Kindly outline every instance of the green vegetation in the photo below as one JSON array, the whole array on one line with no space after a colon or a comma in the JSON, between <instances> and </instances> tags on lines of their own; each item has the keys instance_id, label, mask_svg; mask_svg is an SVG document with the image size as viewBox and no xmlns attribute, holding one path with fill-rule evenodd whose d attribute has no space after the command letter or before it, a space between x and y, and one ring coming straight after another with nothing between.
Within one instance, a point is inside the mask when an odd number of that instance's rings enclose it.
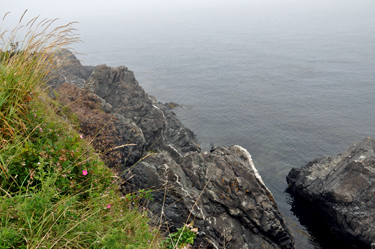
<instances>
[{"instance_id":1,"label":"green vegetation","mask_svg":"<svg viewBox=\"0 0 375 249\"><path fill-rule=\"evenodd\" d=\"M163 242L167 249L180 248L184 247L188 244L193 244L196 237L196 233L198 232L198 228L193 228L192 224L185 224L182 228L178 228L176 232L168 235L164 241L165 242Z\"/></svg>"},{"instance_id":2,"label":"green vegetation","mask_svg":"<svg viewBox=\"0 0 375 249\"><path fill-rule=\"evenodd\" d=\"M60 65L55 59L56 53L60 49L80 39L72 34L72 23L52 29L51 26L55 20L45 20L37 24L37 18L32 19L26 26L20 26L21 21L13 31L6 37L8 33L0 28L0 40L3 45L0 49L0 249L17 248L139 248L181 248L195 239L197 230L187 225L162 240L159 229L151 226L148 209L140 204L152 200L152 190L143 190L123 196L117 188L122 179L107 167L91 146L73 127L79 125L77 116L71 113L70 108L51 99L46 95L45 86L51 71L67 65ZM15 43L15 39L21 39L23 44ZM69 122L65 121L60 115L67 117ZM21 32L26 30L26 34L22 37Z\"/></svg>"},{"instance_id":3,"label":"green vegetation","mask_svg":"<svg viewBox=\"0 0 375 249\"><path fill-rule=\"evenodd\" d=\"M35 17L24 27L19 25L6 37L7 33L0 30L0 41L4 44L0 51L0 248L158 248L161 242L158 229L151 227L147 209L138 205L134 197L152 199L150 191L145 191L125 197L120 194L118 188L121 179L106 167L87 141L57 114L56 104L42 90L50 71L60 66L54 60L54 56L59 49L79 40L71 35L72 29L70 24L52 29L51 25L54 21L48 20L37 23ZM19 48L15 49L15 39L23 41ZM21 38L20 32L26 30L26 35Z\"/></svg>"}]
</instances>

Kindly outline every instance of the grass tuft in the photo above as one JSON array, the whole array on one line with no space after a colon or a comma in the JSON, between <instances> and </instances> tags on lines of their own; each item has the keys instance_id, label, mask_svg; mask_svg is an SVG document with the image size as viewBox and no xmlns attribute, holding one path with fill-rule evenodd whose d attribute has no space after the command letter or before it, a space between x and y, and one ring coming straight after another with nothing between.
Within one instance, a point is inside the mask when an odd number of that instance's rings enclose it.
<instances>
[{"instance_id":1,"label":"grass tuft","mask_svg":"<svg viewBox=\"0 0 375 249\"><path fill-rule=\"evenodd\" d=\"M48 76L51 71L61 66L56 60L56 56L59 49L80 41L79 37L74 34L75 29L72 26L75 22L53 28L53 24L57 19L50 20L44 19L38 23L38 17L32 19L25 25L21 25L23 18L27 11L25 11L16 27L10 31L2 30L3 21L8 13L3 18L0 28L0 38L2 45L0 52L0 79L1 83L0 88L0 137L3 142L2 145L10 140L19 132L25 132L27 120L27 103L37 98L38 88L45 82L49 80Z\"/></svg>"}]
</instances>

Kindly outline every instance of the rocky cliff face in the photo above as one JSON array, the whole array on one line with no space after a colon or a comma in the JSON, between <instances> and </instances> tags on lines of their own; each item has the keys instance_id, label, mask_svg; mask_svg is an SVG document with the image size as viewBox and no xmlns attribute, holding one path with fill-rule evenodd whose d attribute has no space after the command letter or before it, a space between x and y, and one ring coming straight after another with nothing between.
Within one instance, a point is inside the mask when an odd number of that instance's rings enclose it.
<instances>
[{"instance_id":1,"label":"rocky cliff face","mask_svg":"<svg viewBox=\"0 0 375 249\"><path fill-rule=\"evenodd\" d=\"M200 148L194 137L192 132L183 126L174 113L169 109L161 105L154 102L139 85L134 76L134 73L123 66L115 68L102 65L96 67L94 71L86 83L85 88L101 97L114 108L110 112L120 114L127 118L132 119L142 131L147 143L147 147L154 150L163 149L165 148L175 150L179 153L190 151L200 151Z\"/></svg>"},{"instance_id":2,"label":"rocky cliff face","mask_svg":"<svg viewBox=\"0 0 375 249\"><path fill-rule=\"evenodd\" d=\"M131 170L132 175L122 187L124 191L150 188L155 189L154 200L150 205L155 215L159 215L172 231L194 220L194 227L198 227L199 235L194 246L202 248L294 248L294 243L269 190L265 186L252 162L250 154L244 149L238 146L216 148L210 152L201 152L192 131L184 127L168 105L157 103L155 99L147 95L134 78L134 74L125 67L110 68L104 65L97 66L89 77L90 67L85 68L76 60L73 69L67 66L56 72L57 77L50 82L60 94L59 100L66 105L70 104L72 112L76 113L81 124L80 129L83 134L93 140L94 147L99 151L104 152L104 159L112 166L127 168L131 166L144 156ZM62 51L66 58L74 59L69 51ZM84 71L87 75L82 79Z\"/></svg>"},{"instance_id":3,"label":"rocky cliff face","mask_svg":"<svg viewBox=\"0 0 375 249\"><path fill-rule=\"evenodd\" d=\"M372 138L367 138L360 143L355 143L341 154L334 156L327 156L316 159L299 169L292 169L286 178L292 193L302 196L306 200L310 202L325 218L332 227L333 232L343 240L350 244L355 248L370 248L371 244L375 245L375 142Z\"/></svg>"}]
</instances>

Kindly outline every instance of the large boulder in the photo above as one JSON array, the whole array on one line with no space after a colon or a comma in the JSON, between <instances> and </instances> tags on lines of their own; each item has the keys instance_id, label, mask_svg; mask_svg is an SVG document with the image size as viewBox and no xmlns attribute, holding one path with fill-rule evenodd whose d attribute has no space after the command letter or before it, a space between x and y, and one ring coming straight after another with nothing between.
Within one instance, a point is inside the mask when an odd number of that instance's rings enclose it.
<instances>
[{"instance_id":1,"label":"large boulder","mask_svg":"<svg viewBox=\"0 0 375 249\"><path fill-rule=\"evenodd\" d=\"M305 166L299 169L293 168L287 176L287 181L291 192L305 199L323 215L331 226L333 233L349 244L353 244L353 248L370 248L373 242L375 246L375 141L370 138L366 138L363 142L352 144L348 149L341 154L334 156L325 156L314 160L310 162Z\"/></svg>"},{"instance_id":2,"label":"large boulder","mask_svg":"<svg viewBox=\"0 0 375 249\"><path fill-rule=\"evenodd\" d=\"M211 152L190 152L181 157L178 163L165 152L152 155L137 164L132 170L132 178L128 181L134 190L151 188L156 190L154 194L154 200L150 205L155 215L162 217L163 221L173 225L172 231L194 220L194 226L198 228L200 236L196 241L195 246L203 246L203 248L294 248L294 243L270 191L266 187L253 164L250 154L243 148L239 146L220 147Z\"/></svg>"}]
</instances>

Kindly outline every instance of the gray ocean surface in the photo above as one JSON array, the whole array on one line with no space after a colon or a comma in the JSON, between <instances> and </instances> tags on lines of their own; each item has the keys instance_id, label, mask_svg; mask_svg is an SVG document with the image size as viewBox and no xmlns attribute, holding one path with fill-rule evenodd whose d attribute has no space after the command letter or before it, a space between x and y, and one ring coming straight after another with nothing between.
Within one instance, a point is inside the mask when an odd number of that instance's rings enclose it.
<instances>
[{"instance_id":1,"label":"gray ocean surface","mask_svg":"<svg viewBox=\"0 0 375 249\"><path fill-rule=\"evenodd\" d=\"M294 236L297 248L339 248L327 229L320 233L310 226L298 215L292 211L293 199L284 191L287 187L285 178L291 168L304 166L307 162L317 157L340 153L356 141L360 141L369 136L375 138L375 1L355 1L285 1L278 3L256 5L243 1L235 1L235 4L209 5L200 8L188 7L174 11L155 14L150 10L134 20L115 14L104 20L94 20L89 24L81 24L80 33L85 43L76 45L75 49L88 55L79 57L87 65L107 64L113 66L125 65L134 72L137 79L146 92L155 96L161 102L176 102L183 106L174 110L184 125L194 131L204 150L210 149L210 142L219 146L240 145L249 151L265 183L275 196L278 206Z\"/></svg>"}]
</instances>

